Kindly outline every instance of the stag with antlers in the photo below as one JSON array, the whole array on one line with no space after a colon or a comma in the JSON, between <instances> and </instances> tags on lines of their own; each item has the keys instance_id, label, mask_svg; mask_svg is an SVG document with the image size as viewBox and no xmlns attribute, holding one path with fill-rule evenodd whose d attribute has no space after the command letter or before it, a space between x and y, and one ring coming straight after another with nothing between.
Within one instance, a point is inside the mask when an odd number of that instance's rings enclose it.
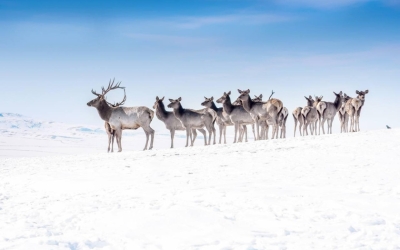
<instances>
[{"instance_id":1,"label":"stag with antlers","mask_svg":"<svg viewBox=\"0 0 400 250\"><path fill-rule=\"evenodd\" d=\"M150 126L151 121L154 117L154 111L144 106L132 107L123 107L119 106L124 103L126 99L126 95L124 93L124 98L122 102L115 104L116 108L106 101L105 96L109 91L117 89L123 89L125 88L120 86L121 82L115 83L114 84L115 80L110 81L107 88L102 87L102 94L99 94L92 90L92 94L96 95L96 98L87 103L88 106L95 107L100 115L101 119L108 123L115 134L118 146L118 152L122 151L121 139L122 137L122 130L127 129L137 129L140 127L142 127L146 135L146 143L144 149L145 151L148 145L149 137L151 137L150 145L149 149L153 149L154 131Z\"/></svg>"}]
</instances>

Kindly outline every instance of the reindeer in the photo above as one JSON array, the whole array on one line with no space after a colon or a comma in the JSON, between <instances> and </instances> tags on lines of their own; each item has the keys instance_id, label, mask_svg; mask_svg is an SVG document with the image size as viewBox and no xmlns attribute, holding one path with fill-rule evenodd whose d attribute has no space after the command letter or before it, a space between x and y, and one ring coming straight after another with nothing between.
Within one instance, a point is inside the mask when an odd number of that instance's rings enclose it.
<instances>
[{"instance_id":1,"label":"reindeer","mask_svg":"<svg viewBox=\"0 0 400 250\"><path fill-rule=\"evenodd\" d=\"M316 129L319 117L318 112L316 108L316 106L322 99L322 97L316 97L315 101L313 100L311 94L309 97L305 97L307 101L307 106L304 107L301 112L304 120L305 122L303 130L303 136L304 134L308 135L308 131L307 129L310 124L310 129L311 135L314 135L314 131L317 132Z\"/></svg>"},{"instance_id":2,"label":"reindeer","mask_svg":"<svg viewBox=\"0 0 400 250\"><path fill-rule=\"evenodd\" d=\"M259 120L266 120L268 125L272 125L273 129L272 138L278 137L278 118L279 114L282 110L283 106L282 102L278 99L273 98L269 100L265 103L261 102L253 102L249 95L250 91L249 89L244 91L238 89L239 94L238 100L240 100L243 107L246 111L250 113L252 117L256 124L257 130L257 140L259 140Z\"/></svg>"},{"instance_id":3,"label":"reindeer","mask_svg":"<svg viewBox=\"0 0 400 250\"><path fill-rule=\"evenodd\" d=\"M324 124L327 119L328 126L328 130L327 133L332 135L332 124L336 114L342 105L342 100L343 98L342 91L340 91L339 94L332 92L334 93L336 97L333 103L331 102L320 101L317 105L316 107L319 115L319 135L322 126L323 135L324 133L325 135Z\"/></svg>"},{"instance_id":4,"label":"reindeer","mask_svg":"<svg viewBox=\"0 0 400 250\"><path fill-rule=\"evenodd\" d=\"M182 99L180 96L177 100L169 99L170 103L168 106L169 108L173 108L173 112L176 118L181 122L183 126L186 130L186 134L187 138L185 147L188 147L189 137L191 141L191 146L193 146L192 133L192 129L201 129L205 126L209 134L208 146L211 141L211 136L214 130L214 136L215 132L214 123L216 118L216 114L214 111L210 112L210 110L206 109L199 111L192 110L188 109L184 109L181 104ZM215 136L214 139L215 141Z\"/></svg>"},{"instance_id":5,"label":"reindeer","mask_svg":"<svg viewBox=\"0 0 400 250\"><path fill-rule=\"evenodd\" d=\"M150 126L150 124L154 116L154 112L150 109L146 107L142 106L136 107L110 107L106 101L105 96L109 91L120 88L121 89L125 89L119 86L121 82L114 84L114 79L112 82L111 79L107 88L102 87L102 94L99 94L92 90L92 94L96 95L97 97L86 104L89 106L95 107L97 109L101 119L109 123L111 129L115 130L116 137L118 146L118 152L122 151L121 139L122 137L122 129L137 129L140 127L142 127L146 135L146 142L144 150L147 150L149 136L151 136L150 146L149 149L153 149L154 131Z\"/></svg>"},{"instance_id":6,"label":"reindeer","mask_svg":"<svg viewBox=\"0 0 400 250\"><path fill-rule=\"evenodd\" d=\"M369 93L369 91L368 90L364 91L360 91L356 90L357 97L348 100L345 106L346 113L351 117L351 122L350 129L353 133L354 132L360 131L359 124L359 119L361 112L362 107L364 106L365 100L365 95Z\"/></svg>"},{"instance_id":7,"label":"reindeer","mask_svg":"<svg viewBox=\"0 0 400 250\"><path fill-rule=\"evenodd\" d=\"M345 110L345 105L349 99L353 99L351 97L347 96L348 95L344 93L342 100L341 106L338 111L338 114L341 126L341 133L349 131L348 130L348 115Z\"/></svg>"},{"instance_id":8,"label":"reindeer","mask_svg":"<svg viewBox=\"0 0 400 250\"><path fill-rule=\"evenodd\" d=\"M302 107L297 107L292 113L294 120L295 124L294 131L294 136L295 138L296 134L297 123L299 123L299 132L301 137L302 135L302 129L304 122L304 118L302 114Z\"/></svg>"},{"instance_id":9,"label":"reindeer","mask_svg":"<svg viewBox=\"0 0 400 250\"><path fill-rule=\"evenodd\" d=\"M157 95L153 108L155 111L157 118L163 122L166 126L167 129L170 130L171 138L171 148L175 147L174 146L174 138L175 132L176 130L183 131L181 130L186 130L185 128L180 121L175 117L174 113L166 110L163 102L164 98L164 97L160 99ZM202 133L204 138L204 144L207 145L206 142L206 131L203 129L198 129L198 131ZM191 143L194 143L197 136L197 134L196 129L192 129L193 137L193 142Z\"/></svg>"},{"instance_id":10,"label":"reindeer","mask_svg":"<svg viewBox=\"0 0 400 250\"><path fill-rule=\"evenodd\" d=\"M243 107L238 105L232 105L230 97L231 91L227 92L229 93L224 92L224 93L217 101L217 103L222 103L223 105L223 110L230 118L230 119L234 124L235 128L235 132L234 143L239 142L237 141L242 141L243 133L244 135L245 133L246 137L245 141L247 142L247 130L246 125L247 125L251 124L253 129L254 138L256 141L256 137L254 129L254 120L249 113L245 111ZM239 131L239 139L237 139L237 135ZM243 129L240 128L243 126Z\"/></svg>"}]
</instances>

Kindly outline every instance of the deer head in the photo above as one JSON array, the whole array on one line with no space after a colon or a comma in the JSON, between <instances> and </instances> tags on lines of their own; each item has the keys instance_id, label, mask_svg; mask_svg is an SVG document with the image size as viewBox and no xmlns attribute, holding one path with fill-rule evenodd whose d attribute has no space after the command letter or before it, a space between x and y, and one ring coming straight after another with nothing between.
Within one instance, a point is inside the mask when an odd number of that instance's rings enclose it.
<instances>
[{"instance_id":1,"label":"deer head","mask_svg":"<svg viewBox=\"0 0 400 250\"><path fill-rule=\"evenodd\" d=\"M318 103L322 101L323 97L324 96L321 96L317 97L319 96L314 96L315 102Z\"/></svg>"},{"instance_id":2,"label":"deer head","mask_svg":"<svg viewBox=\"0 0 400 250\"><path fill-rule=\"evenodd\" d=\"M126 100L126 96L125 89L124 87L120 87L121 82L114 84L115 78L114 80L110 80L107 88L106 90L103 86L102 89L102 94L100 94L96 93L92 88L92 94L96 95L98 97L94 99L87 103L88 106L97 107L95 108L99 107L100 103L104 101L105 102L109 105L115 107L122 105ZM113 104L107 102L105 98L105 95L110 91L118 88L123 89L124 89L124 96L123 100L119 103Z\"/></svg>"},{"instance_id":3,"label":"deer head","mask_svg":"<svg viewBox=\"0 0 400 250\"><path fill-rule=\"evenodd\" d=\"M263 95L261 94L258 96L254 95L255 98L252 99L253 102L262 102Z\"/></svg>"},{"instance_id":4,"label":"deer head","mask_svg":"<svg viewBox=\"0 0 400 250\"><path fill-rule=\"evenodd\" d=\"M156 97L156 101L153 106L153 109L157 109L160 105L160 103L162 103L164 99L164 97L163 97L160 99L157 95Z\"/></svg>"},{"instance_id":5,"label":"deer head","mask_svg":"<svg viewBox=\"0 0 400 250\"><path fill-rule=\"evenodd\" d=\"M363 101L365 100L365 95L369 93L369 90L361 91L356 90L356 94L358 95L357 98Z\"/></svg>"},{"instance_id":6,"label":"deer head","mask_svg":"<svg viewBox=\"0 0 400 250\"><path fill-rule=\"evenodd\" d=\"M167 107L169 108L178 109L180 105L180 103L182 99L180 96L179 98L175 100L173 99L169 99L170 103Z\"/></svg>"},{"instance_id":7,"label":"deer head","mask_svg":"<svg viewBox=\"0 0 400 250\"><path fill-rule=\"evenodd\" d=\"M238 98L237 99L243 102L243 101L247 101L249 99L249 95L250 91L249 89L244 91L243 91L239 89L238 90L239 94L240 94Z\"/></svg>"},{"instance_id":8,"label":"deer head","mask_svg":"<svg viewBox=\"0 0 400 250\"><path fill-rule=\"evenodd\" d=\"M219 103L225 103L225 102L231 93L231 91L227 92L229 93L224 92L223 96L219 98L216 102Z\"/></svg>"},{"instance_id":9,"label":"deer head","mask_svg":"<svg viewBox=\"0 0 400 250\"><path fill-rule=\"evenodd\" d=\"M314 102L315 102L310 94L309 97L304 96L307 101L307 106L313 106Z\"/></svg>"},{"instance_id":10,"label":"deer head","mask_svg":"<svg viewBox=\"0 0 400 250\"><path fill-rule=\"evenodd\" d=\"M201 105L207 107L207 108L211 108L213 101L214 100L212 96L211 98L204 97L205 99L205 101L201 103Z\"/></svg>"}]
</instances>

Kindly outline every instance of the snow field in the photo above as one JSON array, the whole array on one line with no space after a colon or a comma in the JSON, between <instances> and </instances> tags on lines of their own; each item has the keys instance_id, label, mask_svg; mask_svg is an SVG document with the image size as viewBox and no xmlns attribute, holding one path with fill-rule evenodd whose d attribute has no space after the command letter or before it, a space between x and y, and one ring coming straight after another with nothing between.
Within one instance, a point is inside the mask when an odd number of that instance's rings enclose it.
<instances>
[{"instance_id":1,"label":"snow field","mask_svg":"<svg viewBox=\"0 0 400 250\"><path fill-rule=\"evenodd\" d=\"M0 159L0 249L400 249L400 130L388 130L294 138L202 147L168 149L140 152L104 153L61 156Z\"/></svg>"}]
</instances>

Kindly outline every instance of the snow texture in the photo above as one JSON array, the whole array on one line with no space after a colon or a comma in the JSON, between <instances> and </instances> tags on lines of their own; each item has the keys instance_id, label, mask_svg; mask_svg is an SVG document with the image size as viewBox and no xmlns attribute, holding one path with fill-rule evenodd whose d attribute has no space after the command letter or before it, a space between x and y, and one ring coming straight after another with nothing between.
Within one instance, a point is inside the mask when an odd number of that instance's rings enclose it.
<instances>
[{"instance_id":1,"label":"snow texture","mask_svg":"<svg viewBox=\"0 0 400 250\"><path fill-rule=\"evenodd\" d=\"M392 129L346 134L302 137L224 145L198 146L192 148L158 149L151 151L127 151L112 154L89 152L83 149L76 155L67 146L54 149L55 156L30 157L18 157L29 151L2 151L7 157L0 158L0 249L247 249L400 249L400 130ZM0 140L2 144L16 138L15 143L30 136L11 135L12 130L20 130L29 125L15 123L20 128L2 127L6 134L0 134ZM106 135L92 128L87 132L85 127L72 130L79 139L82 132L103 141ZM39 138L46 142L54 139L38 133ZM52 125L45 123L40 123L40 128ZM48 133L56 135L60 134L55 130ZM69 155L61 155L63 150L68 151ZM103 153L106 145L100 145ZM27 124L39 124L35 121Z\"/></svg>"}]
</instances>

